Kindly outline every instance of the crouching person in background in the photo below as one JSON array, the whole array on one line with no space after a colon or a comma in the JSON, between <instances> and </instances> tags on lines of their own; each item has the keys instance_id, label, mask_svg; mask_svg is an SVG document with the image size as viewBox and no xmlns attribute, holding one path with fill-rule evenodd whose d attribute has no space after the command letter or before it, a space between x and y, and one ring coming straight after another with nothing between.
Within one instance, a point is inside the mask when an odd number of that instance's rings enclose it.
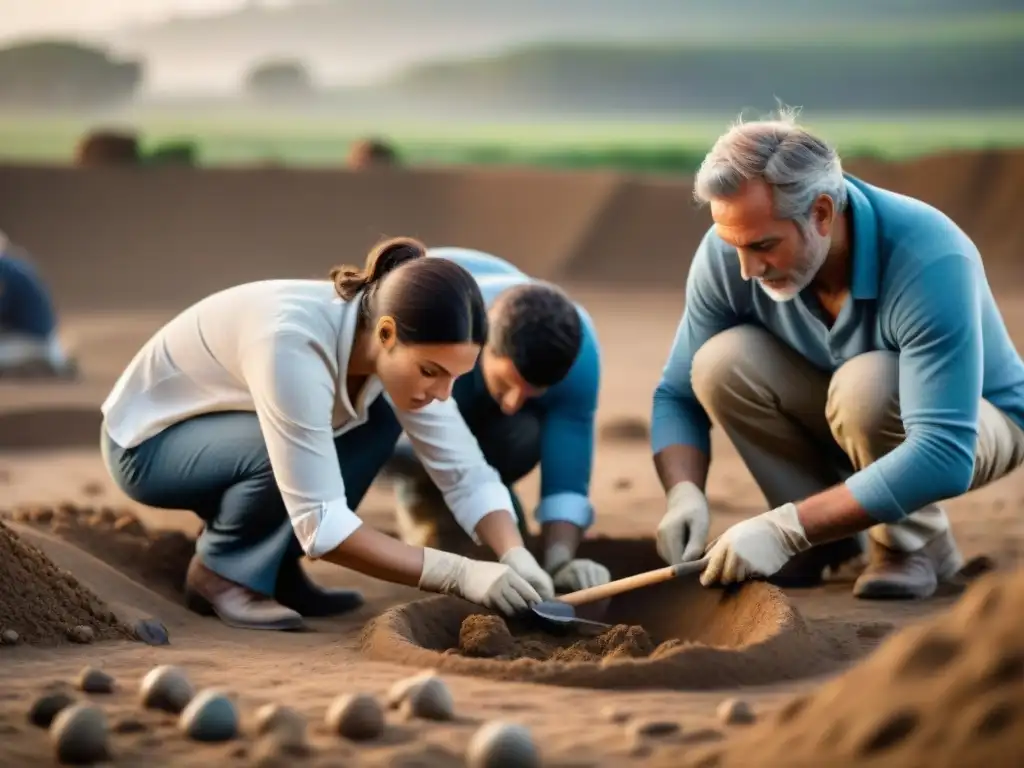
<instances>
[{"instance_id":1,"label":"crouching person in background","mask_svg":"<svg viewBox=\"0 0 1024 768\"><path fill-rule=\"evenodd\" d=\"M25 253L0 232L0 377L53 377L74 378L77 374L76 362L68 356L59 338L57 317L49 291L44 281Z\"/></svg>"},{"instance_id":2,"label":"crouching person in background","mask_svg":"<svg viewBox=\"0 0 1024 768\"><path fill-rule=\"evenodd\" d=\"M600 382L600 355L596 334L589 316L556 286L536 280L497 256L463 248L437 248L429 250L429 258L454 262L471 272L481 290L488 308L490 330L487 342L473 371L454 382L454 399L489 464L497 470L508 489L525 532L525 513L511 486L539 466L541 475L540 503L534 515L541 528L541 562L559 592L569 592L605 583L611 578L605 565L576 557L579 542L595 518L589 494L594 449L595 416ZM401 440L387 471L395 480L399 534L408 543L456 550L467 541L436 487L406 441ZM525 553L513 551L502 561L511 564Z\"/></svg>"}]
</instances>

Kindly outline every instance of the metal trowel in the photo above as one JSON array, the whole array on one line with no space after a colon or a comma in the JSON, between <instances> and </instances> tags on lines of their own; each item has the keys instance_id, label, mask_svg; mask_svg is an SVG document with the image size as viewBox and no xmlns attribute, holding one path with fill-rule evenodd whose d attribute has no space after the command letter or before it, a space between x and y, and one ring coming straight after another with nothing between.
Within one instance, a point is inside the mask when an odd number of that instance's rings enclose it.
<instances>
[{"instance_id":1,"label":"metal trowel","mask_svg":"<svg viewBox=\"0 0 1024 768\"><path fill-rule=\"evenodd\" d=\"M707 566L707 557L700 560L678 564L630 576L601 585L566 594L554 600L546 601L537 604L531 609L532 613L541 623L551 629L562 629L574 626L592 626L608 628L609 624L581 618L576 615L576 607L611 598L634 590L693 575L697 575Z\"/></svg>"}]
</instances>

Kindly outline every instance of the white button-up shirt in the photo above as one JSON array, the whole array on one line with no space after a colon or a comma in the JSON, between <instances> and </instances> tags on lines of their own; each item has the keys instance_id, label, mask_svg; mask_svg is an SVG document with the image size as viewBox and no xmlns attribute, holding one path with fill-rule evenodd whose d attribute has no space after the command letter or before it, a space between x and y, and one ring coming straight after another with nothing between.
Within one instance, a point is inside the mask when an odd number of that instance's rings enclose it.
<instances>
[{"instance_id":1,"label":"white button-up shirt","mask_svg":"<svg viewBox=\"0 0 1024 768\"><path fill-rule=\"evenodd\" d=\"M258 417L276 480L298 539L307 555L317 558L334 549L363 524L348 505L333 438L366 422L368 408L379 395L387 396L378 377L369 377L355 404L350 401L345 381L358 318L359 297L348 303L337 297L332 282L311 280L271 280L238 285L207 297L175 317L143 346L117 381L102 407L108 434L121 447L133 448L171 425L201 414L226 411L253 411ZM482 517L494 510L506 510L513 516L510 496L495 470L489 466L452 398L411 412L394 409L401 426L461 527L477 542L474 529Z\"/></svg>"}]
</instances>

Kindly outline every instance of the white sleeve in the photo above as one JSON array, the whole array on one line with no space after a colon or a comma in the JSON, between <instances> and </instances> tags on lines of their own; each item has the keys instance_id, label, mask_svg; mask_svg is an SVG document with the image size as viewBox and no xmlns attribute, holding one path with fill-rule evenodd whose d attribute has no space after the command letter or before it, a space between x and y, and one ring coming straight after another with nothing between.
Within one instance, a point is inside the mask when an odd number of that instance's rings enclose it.
<instances>
[{"instance_id":1,"label":"white sleeve","mask_svg":"<svg viewBox=\"0 0 1024 768\"><path fill-rule=\"evenodd\" d=\"M501 481L499 473L487 463L475 437L466 424L454 399L450 398L446 401L436 401L417 411L404 411L394 408L396 415L426 471L444 497L446 503L459 525L477 544L481 543L474 530L483 517L496 510L506 510L515 522L515 516L509 491Z\"/></svg>"},{"instance_id":2,"label":"white sleeve","mask_svg":"<svg viewBox=\"0 0 1024 768\"><path fill-rule=\"evenodd\" d=\"M280 331L251 340L241 351L241 368L253 400L275 478L296 535L305 553L315 559L333 550L359 528L363 521L349 508L333 437L332 416L335 399L335 380L325 358L320 355L310 338L298 331Z\"/></svg>"}]
</instances>

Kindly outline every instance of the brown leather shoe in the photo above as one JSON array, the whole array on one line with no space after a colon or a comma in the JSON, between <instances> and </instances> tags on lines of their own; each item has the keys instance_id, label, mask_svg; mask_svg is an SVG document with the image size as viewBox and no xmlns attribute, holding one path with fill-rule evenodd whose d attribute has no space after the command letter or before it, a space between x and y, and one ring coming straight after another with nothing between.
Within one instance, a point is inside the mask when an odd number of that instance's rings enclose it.
<instances>
[{"instance_id":1,"label":"brown leather shoe","mask_svg":"<svg viewBox=\"0 0 1024 768\"><path fill-rule=\"evenodd\" d=\"M940 581L945 581L954 577L964 563L951 532L947 530L933 539L921 549L913 552L900 552L883 546L872 539L869 543L869 563L862 575L854 582L853 595L860 599L893 600L924 599L934 595Z\"/></svg>"},{"instance_id":2,"label":"brown leather shoe","mask_svg":"<svg viewBox=\"0 0 1024 768\"><path fill-rule=\"evenodd\" d=\"M270 598L223 578L205 566L197 556L193 556L186 578L185 591L186 606L192 611L204 616L216 616L226 625L243 629L287 631L303 628L303 619L301 615Z\"/></svg>"}]
</instances>

